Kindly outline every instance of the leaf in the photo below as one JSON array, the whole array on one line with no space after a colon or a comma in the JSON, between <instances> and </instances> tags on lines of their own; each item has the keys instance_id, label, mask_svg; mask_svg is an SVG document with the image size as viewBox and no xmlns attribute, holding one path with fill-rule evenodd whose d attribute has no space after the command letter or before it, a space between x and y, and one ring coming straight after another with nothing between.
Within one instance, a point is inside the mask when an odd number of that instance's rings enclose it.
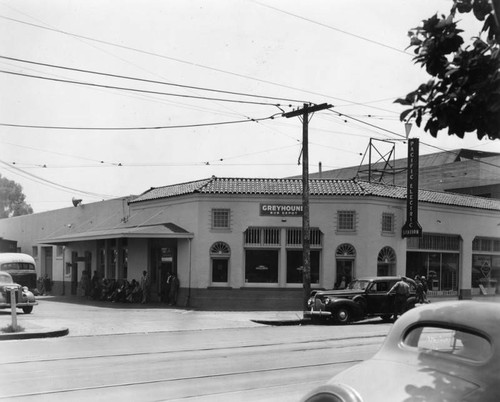
<instances>
[{"instance_id":1,"label":"leaf","mask_svg":"<svg viewBox=\"0 0 500 402\"><path fill-rule=\"evenodd\" d=\"M405 121L407 116L412 112L415 110L413 109L408 109L404 111L400 114L400 118L399 116L400 121ZM410 115L408 119L411 119L413 116L414 115Z\"/></svg>"}]
</instances>

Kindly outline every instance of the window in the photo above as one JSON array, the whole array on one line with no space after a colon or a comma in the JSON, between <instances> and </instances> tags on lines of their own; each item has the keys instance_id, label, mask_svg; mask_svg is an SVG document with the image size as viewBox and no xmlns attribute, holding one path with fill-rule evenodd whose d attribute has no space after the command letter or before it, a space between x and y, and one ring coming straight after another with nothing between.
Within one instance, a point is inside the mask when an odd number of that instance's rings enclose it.
<instances>
[{"instance_id":1,"label":"window","mask_svg":"<svg viewBox=\"0 0 500 402\"><path fill-rule=\"evenodd\" d=\"M281 242L280 238L281 228L268 228L251 227L246 230L244 235L245 241L245 246L280 246Z\"/></svg>"},{"instance_id":2,"label":"window","mask_svg":"<svg viewBox=\"0 0 500 402\"><path fill-rule=\"evenodd\" d=\"M247 249L245 252L245 281L248 283L278 283L279 250L259 250Z\"/></svg>"},{"instance_id":3,"label":"window","mask_svg":"<svg viewBox=\"0 0 500 402\"><path fill-rule=\"evenodd\" d=\"M405 338L403 343L407 346L417 348L421 351L429 353L436 353L466 359L477 362L485 361L492 356L492 347L489 341L478 334L459 330L437 327L427 326L425 327L417 327L411 330Z\"/></svg>"},{"instance_id":4,"label":"window","mask_svg":"<svg viewBox=\"0 0 500 402\"><path fill-rule=\"evenodd\" d=\"M287 283L303 283L303 250L287 250ZM319 283L319 276L320 254L320 250L310 250L310 283Z\"/></svg>"},{"instance_id":5,"label":"window","mask_svg":"<svg viewBox=\"0 0 500 402\"><path fill-rule=\"evenodd\" d=\"M64 249L63 250L63 246L56 246L56 257L58 258L62 258Z\"/></svg>"},{"instance_id":6,"label":"window","mask_svg":"<svg viewBox=\"0 0 500 402\"><path fill-rule=\"evenodd\" d=\"M356 215L355 211L338 211L337 214L337 230L340 231L354 231L355 229L355 219Z\"/></svg>"},{"instance_id":7,"label":"window","mask_svg":"<svg viewBox=\"0 0 500 402\"><path fill-rule=\"evenodd\" d=\"M442 235L424 234L422 238L413 237L407 239L407 249L423 249L432 250L455 251L460 251L460 236L450 235Z\"/></svg>"},{"instance_id":8,"label":"window","mask_svg":"<svg viewBox=\"0 0 500 402\"><path fill-rule=\"evenodd\" d=\"M302 228L287 228L286 231L286 246L289 247L297 246L298 247L302 247ZM316 228L310 228L310 244L312 247L316 246L321 247L321 234L322 234L320 230Z\"/></svg>"},{"instance_id":9,"label":"window","mask_svg":"<svg viewBox=\"0 0 500 402\"><path fill-rule=\"evenodd\" d=\"M382 216L382 232L385 233L389 233L393 234L394 232L394 214L390 213L383 213Z\"/></svg>"},{"instance_id":10,"label":"window","mask_svg":"<svg viewBox=\"0 0 500 402\"><path fill-rule=\"evenodd\" d=\"M338 246L336 250L336 279L333 285L334 289L342 289L346 287L351 281L354 277L354 264L356 256L356 251L354 247L350 244L345 243Z\"/></svg>"},{"instance_id":11,"label":"window","mask_svg":"<svg viewBox=\"0 0 500 402\"><path fill-rule=\"evenodd\" d=\"M377 276L389 276L395 274L396 266L396 254L394 250L390 247L385 247L381 249L378 255L377 262Z\"/></svg>"},{"instance_id":12,"label":"window","mask_svg":"<svg viewBox=\"0 0 500 402\"><path fill-rule=\"evenodd\" d=\"M212 209L212 229L229 229L230 227L230 209Z\"/></svg>"},{"instance_id":13,"label":"window","mask_svg":"<svg viewBox=\"0 0 500 402\"><path fill-rule=\"evenodd\" d=\"M33 258L37 258L38 256L38 246L33 246L32 249L32 254Z\"/></svg>"}]
</instances>

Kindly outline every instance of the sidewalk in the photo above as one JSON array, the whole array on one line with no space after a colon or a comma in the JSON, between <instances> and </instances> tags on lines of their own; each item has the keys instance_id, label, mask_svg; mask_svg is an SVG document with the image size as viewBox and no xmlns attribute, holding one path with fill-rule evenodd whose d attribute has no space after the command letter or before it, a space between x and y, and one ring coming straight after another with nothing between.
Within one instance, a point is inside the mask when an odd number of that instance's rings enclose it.
<instances>
[{"instance_id":1,"label":"sidewalk","mask_svg":"<svg viewBox=\"0 0 500 402\"><path fill-rule=\"evenodd\" d=\"M309 321L303 321L303 311L202 311L181 307L173 307L158 303L143 304L128 304L104 302L88 300L81 297L63 296L42 296L37 298L39 305L35 307L32 314L26 315L21 312L18 313L17 322L23 328L23 332L7 333L3 331L11 322L10 310L0 310L0 340L4 340L72 336L89 336L198 330L242 328L256 327L264 325L305 325ZM500 294L492 297L477 297L473 299L480 302L490 301L500 302ZM456 300L456 298L435 297L430 299L433 304L441 301Z\"/></svg>"},{"instance_id":2,"label":"sidewalk","mask_svg":"<svg viewBox=\"0 0 500 402\"><path fill-rule=\"evenodd\" d=\"M78 297L42 296L37 298L39 305L35 307L32 314L24 314L18 309L17 321L19 326L23 328L23 332L7 333L1 331L11 324L10 310L0 310L0 340L22 339L48 337L69 336L90 336L179 331L253 327L265 325L297 325L301 323L302 317L302 311L203 311L182 307L169 306L160 303L138 304L129 304L93 301Z\"/></svg>"}]
</instances>

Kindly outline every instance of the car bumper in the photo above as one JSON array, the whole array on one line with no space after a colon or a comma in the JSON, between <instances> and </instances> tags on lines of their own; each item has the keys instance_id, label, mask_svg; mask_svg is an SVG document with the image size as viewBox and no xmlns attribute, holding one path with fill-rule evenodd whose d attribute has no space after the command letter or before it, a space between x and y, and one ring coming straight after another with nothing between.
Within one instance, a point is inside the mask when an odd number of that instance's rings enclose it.
<instances>
[{"instance_id":1,"label":"car bumper","mask_svg":"<svg viewBox=\"0 0 500 402\"><path fill-rule=\"evenodd\" d=\"M16 303L16 308L20 308L25 307L38 305L38 302L36 301L24 301L26 302L22 302ZM11 304L10 303L0 302L0 309L11 308Z\"/></svg>"},{"instance_id":2,"label":"car bumper","mask_svg":"<svg viewBox=\"0 0 500 402\"><path fill-rule=\"evenodd\" d=\"M329 317L333 314L332 313L328 311L318 310L311 310L304 311L304 316L313 317Z\"/></svg>"}]
</instances>

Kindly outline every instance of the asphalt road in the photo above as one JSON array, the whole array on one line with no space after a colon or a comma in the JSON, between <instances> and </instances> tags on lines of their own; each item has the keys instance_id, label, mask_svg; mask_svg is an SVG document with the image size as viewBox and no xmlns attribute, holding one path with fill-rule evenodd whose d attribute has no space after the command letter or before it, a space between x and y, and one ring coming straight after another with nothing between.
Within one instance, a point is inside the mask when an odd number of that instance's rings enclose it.
<instances>
[{"instance_id":1,"label":"asphalt road","mask_svg":"<svg viewBox=\"0 0 500 402\"><path fill-rule=\"evenodd\" d=\"M0 400L19 401L99 401L103 400L140 401L180 400L199 401L297 401L305 392L322 383L338 372L371 356L377 351L391 325L376 320L345 326L309 325L265 325L252 320L299 319L299 312L203 312L157 306L137 306L71 303L42 299L32 315L19 314L18 321L21 326L69 326L69 335L59 338L8 340L0 342L0 364L2 368L0 379ZM7 312L0 312L0 327L11 318Z\"/></svg>"}]
</instances>

